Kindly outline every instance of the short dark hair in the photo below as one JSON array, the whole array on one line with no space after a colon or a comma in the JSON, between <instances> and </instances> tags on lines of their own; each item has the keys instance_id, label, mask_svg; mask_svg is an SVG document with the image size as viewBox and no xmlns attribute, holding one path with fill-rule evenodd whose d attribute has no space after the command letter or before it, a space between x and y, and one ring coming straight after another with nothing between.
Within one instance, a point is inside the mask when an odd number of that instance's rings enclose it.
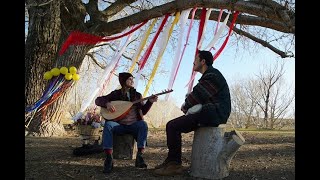
<instances>
[{"instance_id":1,"label":"short dark hair","mask_svg":"<svg viewBox=\"0 0 320 180\"><path fill-rule=\"evenodd\" d=\"M207 66L211 66L213 63L213 56L211 52L209 51L198 50L198 52L200 60L205 59L206 63Z\"/></svg>"}]
</instances>

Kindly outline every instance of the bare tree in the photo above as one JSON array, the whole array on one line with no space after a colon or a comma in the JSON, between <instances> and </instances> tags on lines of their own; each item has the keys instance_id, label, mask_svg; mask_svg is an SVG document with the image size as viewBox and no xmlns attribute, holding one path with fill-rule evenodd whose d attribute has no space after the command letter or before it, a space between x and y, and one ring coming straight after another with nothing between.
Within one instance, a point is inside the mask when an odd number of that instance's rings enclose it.
<instances>
[{"instance_id":1,"label":"bare tree","mask_svg":"<svg viewBox=\"0 0 320 180\"><path fill-rule=\"evenodd\" d=\"M123 31L128 27L141 23L147 20L163 16L168 13L173 13L195 7L199 7L214 8L209 20L217 21L219 14L219 9L223 9L242 12L237 19L236 24L244 26L234 28L234 32L238 33L238 35L246 37L270 49L284 58L293 56L293 54L285 49L281 50L281 46L274 44L278 38L274 38L272 42L268 41L266 37L258 36L246 31L245 26L264 28L287 35L289 40L294 39L295 31L295 3L290 1L253 0L247 1L230 1L220 0L212 1L194 0L162 1L152 4L147 0L125 0L107 1L89 0L85 2L81 0L26 0L26 6L29 17L28 31L25 46L25 106L32 105L40 98L48 83L42 80L39 75L43 74L48 70L54 67L68 66L71 64L77 68L81 67L83 61L89 50L93 48L93 45L74 46L70 47L64 55L59 56L58 52L62 44L67 38L70 33L75 30L101 36L109 36ZM69 94L68 90L56 101L47 108L45 115L38 111L33 121L30 125L30 130L44 136L63 135L63 127L61 123L61 114L63 107ZM199 19L201 8L196 11L196 18ZM222 19L227 15L224 11Z\"/></svg>"},{"instance_id":2,"label":"bare tree","mask_svg":"<svg viewBox=\"0 0 320 180\"><path fill-rule=\"evenodd\" d=\"M263 112L263 116L264 128L269 128L274 129L274 123L284 117L289 107L292 103L294 99L294 94L290 94L291 88L286 90L282 88L286 85L283 81L283 76L285 72L284 69L284 64L278 64L274 67L268 67L263 70L261 70L257 77L259 81L258 88L259 86L259 93L260 99L257 103L260 108Z\"/></svg>"},{"instance_id":3,"label":"bare tree","mask_svg":"<svg viewBox=\"0 0 320 180\"><path fill-rule=\"evenodd\" d=\"M242 123L245 128L248 128L255 123L255 114L258 98L257 84L257 80L251 79L247 79L249 80L242 80L238 81L235 85L232 85L231 90L232 97L233 103L233 108L237 107L239 115L238 116L242 118L240 118Z\"/></svg>"},{"instance_id":4,"label":"bare tree","mask_svg":"<svg viewBox=\"0 0 320 180\"><path fill-rule=\"evenodd\" d=\"M229 120L228 122L232 124L234 126L238 128L241 127L241 128L245 126L242 119L241 106L240 97L242 96L241 93L241 87L240 83L235 83L230 86L231 99L232 105L232 110L230 115Z\"/></svg>"},{"instance_id":5,"label":"bare tree","mask_svg":"<svg viewBox=\"0 0 320 180\"><path fill-rule=\"evenodd\" d=\"M274 90L270 99L270 116L269 120L270 124L269 129L274 129L275 127L279 127L280 124L288 124L282 122L285 121L288 119L288 111L290 106L293 102L295 98L294 93L289 93L291 92L293 88L289 85L286 89L286 85L285 82L281 79L282 80L278 82L274 88Z\"/></svg>"},{"instance_id":6,"label":"bare tree","mask_svg":"<svg viewBox=\"0 0 320 180\"><path fill-rule=\"evenodd\" d=\"M285 72L283 68L285 64L278 64L274 67L264 65L264 67L256 77L257 78L249 78L238 80L230 86L232 102L232 120L235 121L237 126L247 128L253 125L257 128L271 128L269 129L288 127L292 127L292 117L295 116L289 113L294 113L294 107L292 108L294 100L294 89L291 85L287 86L283 76Z\"/></svg>"}]
</instances>

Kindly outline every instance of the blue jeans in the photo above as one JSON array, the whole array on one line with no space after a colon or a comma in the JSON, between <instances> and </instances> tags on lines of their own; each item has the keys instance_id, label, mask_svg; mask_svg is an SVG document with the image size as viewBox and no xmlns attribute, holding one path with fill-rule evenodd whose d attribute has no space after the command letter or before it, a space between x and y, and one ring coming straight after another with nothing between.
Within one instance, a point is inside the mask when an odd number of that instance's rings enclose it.
<instances>
[{"instance_id":1,"label":"blue jeans","mask_svg":"<svg viewBox=\"0 0 320 180\"><path fill-rule=\"evenodd\" d=\"M125 125L112 121L106 121L104 125L103 133L103 137L102 141L103 149L113 149L113 134L119 135L126 134L131 134L136 139L138 148L145 148L147 139L148 127L146 122L142 120L141 120L129 125Z\"/></svg>"}]
</instances>

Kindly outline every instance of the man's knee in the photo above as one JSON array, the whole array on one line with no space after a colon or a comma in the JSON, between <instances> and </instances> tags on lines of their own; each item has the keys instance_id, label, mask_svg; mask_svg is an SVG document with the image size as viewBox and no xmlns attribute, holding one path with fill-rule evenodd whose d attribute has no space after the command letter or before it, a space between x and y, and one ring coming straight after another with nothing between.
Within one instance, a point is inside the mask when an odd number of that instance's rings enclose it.
<instances>
[{"instance_id":1,"label":"man's knee","mask_svg":"<svg viewBox=\"0 0 320 180\"><path fill-rule=\"evenodd\" d=\"M174 127L174 121L173 120L169 121L166 125L166 130L173 129Z\"/></svg>"}]
</instances>

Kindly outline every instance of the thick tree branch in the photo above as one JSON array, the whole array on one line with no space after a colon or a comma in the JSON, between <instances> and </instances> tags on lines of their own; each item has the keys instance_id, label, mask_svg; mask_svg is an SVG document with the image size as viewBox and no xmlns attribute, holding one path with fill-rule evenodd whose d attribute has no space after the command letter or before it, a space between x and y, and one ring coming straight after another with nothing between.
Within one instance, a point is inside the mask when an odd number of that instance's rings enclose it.
<instances>
[{"instance_id":1,"label":"thick tree branch","mask_svg":"<svg viewBox=\"0 0 320 180\"><path fill-rule=\"evenodd\" d=\"M235 27L233 27L233 31L240 35L242 35L268 48L277 54L279 54L282 58L293 57L294 57L293 54L287 54L287 53L280 50L276 48L269 43L252 35L251 34L241 30ZM230 23L227 24L230 26Z\"/></svg>"},{"instance_id":2,"label":"thick tree branch","mask_svg":"<svg viewBox=\"0 0 320 180\"><path fill-rule=\"evenodd\" d=\"M288 0L287 2L286 0L284 5L282 5L272 0L253 0L253 2L258 4L261 5L261 4L267 6L275 11L277 15L281 18L284 23L285 21L287 25L290 29L294 28L295 24L294 17L295 17L295 13L293 11L289 10L288 4Z\"/></svg>"},{"instance_id":3,"label":"thick tree branch","mask_svg":"<svg viewBox=\"0 0 320 180\"><path fill-rule=\"evenodd\" d=\"M237 24L247 25L258 26L264 27L272 29L286 33L291 33L295 34L295 27L293 26L292 28L288 27L288 24L283 22L277 21L270 19L258 17L239 14L236 21ZM211 20L218 21L219 11L217 11L213 10L210 15L209 19ZM200 16L201 12L199 9L195 14L195 19L200 19ZM221 21L223 21L227 15L227 13L223 12L221 19ZM191 18L191 17L192 16L188 17Z\"/></svg>"},{"instance_id":4,"label":"thick tree branch","mask_svg":"<svg viewBox=\"0 0 320 180\"><path fill-rule=\"evenodd\" d=\"M108 19L127 6L136 1L137 0L117 0L102 12L99 11L97 5L97 0L90 0L86 6L91 15L91 22L87 23L90 32L97 35L107 36L122 32L126 28L140 23L146 20L160 17L168 13L172 14L176 12L195 7L199 7L195 16L195 20L200 18L201 7L214 8L209 19L212 20L217 21L219 13L218 9L236 10L241 12L237 19L236 23L239 24L264 27L282 32L295 34L295 27L294 18L289 17L294 17L294 13L287 6L279 4L271 0L269 1L258 0L246 1L227 1L223 0L209 1L200 0L178 1L174 1L146 10L141 11L123 18L108 22ZM270 49L281 56L282 58L294 56L292 54L288 54L276 48L269 43L237 28L233 30L240 35L245 36L258 43ZM224 19L227 13L223 13L222 19ZM264 1L262 2L256 2L258 1ZM191 18L190 14L189 18Z\"/></svg>"},{"instance_id":5,"label":"thick tree branch","mask_svg":"<svg viewBox=\"0 0 320 180\"><path fill-rule=\"evenodd\" d=\"M60 19L62 23L65 31L62 31L67 34L68 34L68 32L73 30L75 29L67 29L67 27L77 27L80 29L78 30L83 30L85 28L84 21L83 21L86 15L86 9L84 5L81 1L82 0L66 0L61 2L61 15L59 16L64 17Z\"/></svg>"},{"instance_id":6,"label":"thick tree branch","mask_svg":"<svg viewBox=\"0 0 320 180\"><path fill-rule=\"evenodd\" d=\"M85 4L85 6L89 15L90 15L90 20L88 24L93 24L99 22L108 22L111 17L114 16L119 12L132 3L136 1L137 0L118 0L113 3L105 9L103 11L99 11L98 6L98 0L90 0L88 4Z\"/></svg>"},{"instance_id":7,"label":"thick tree branch","mask_svg":"<svg viewBox=\"0 0 320 180\"><path fill-rule=\"evenodd\" d=\"M160 17L168 13L172 13L190 8L197 7L202 7L234 10L241 11L239 12L249 14L252 16L257 16L261 18L266 18L264 21L265 23L261 23L262 21L260 21L259 26L271 26L270 24L273 24L274 21L279 22L272 26L275 26L280 23L288 24L289 23L278 16L279 12L275 12L275 10L265 6L259 5L255 3L248 1L238 1L233 4L229 2L225 1L208 1L192 0L187 1L173 1L153 8L148 10L144 10L126 17L107 23L100 23L93 26L92 29L95 33L99 34L110 35L118 33L122 31L126 28L133 25L138 24L146 20L154 18ZM278 31L284 32L288 33L288 27L286 28L277 28ZM250 22L248 18L244 18L247 16L243 16L242 20ZM255 18L255 22L251 20L252 26L257 24L252 24L260 19ZM265 21L270 18L272 20ZM250 17L251 19L254 17Z\"/></svg>"},{"instance_id":8,"label":"thick tree branch","mask_svg":"<svg viewBox=\"0 0 320 180\"><path fill-rule=\"evenodd\" d=\"M88 0L90 1L86 4L85 5L87 12L88 13L90 17L90 21L96 22L97 21L101 21L101 13L98 8L98 0Z\"/></svg>"},{"instance_id":9,"label":"thick tree branch","mask_svg":"<svg viewBox=\"0 0 320 180\"><path fill-rule=\"evenodd\" d=\"M126 7L127 6L128 6L132 3L138 1L136 0L118 0L112 4L104 10L102 11L103 15L107 18L116 14Z\"/></svg>"}]
</instances>

